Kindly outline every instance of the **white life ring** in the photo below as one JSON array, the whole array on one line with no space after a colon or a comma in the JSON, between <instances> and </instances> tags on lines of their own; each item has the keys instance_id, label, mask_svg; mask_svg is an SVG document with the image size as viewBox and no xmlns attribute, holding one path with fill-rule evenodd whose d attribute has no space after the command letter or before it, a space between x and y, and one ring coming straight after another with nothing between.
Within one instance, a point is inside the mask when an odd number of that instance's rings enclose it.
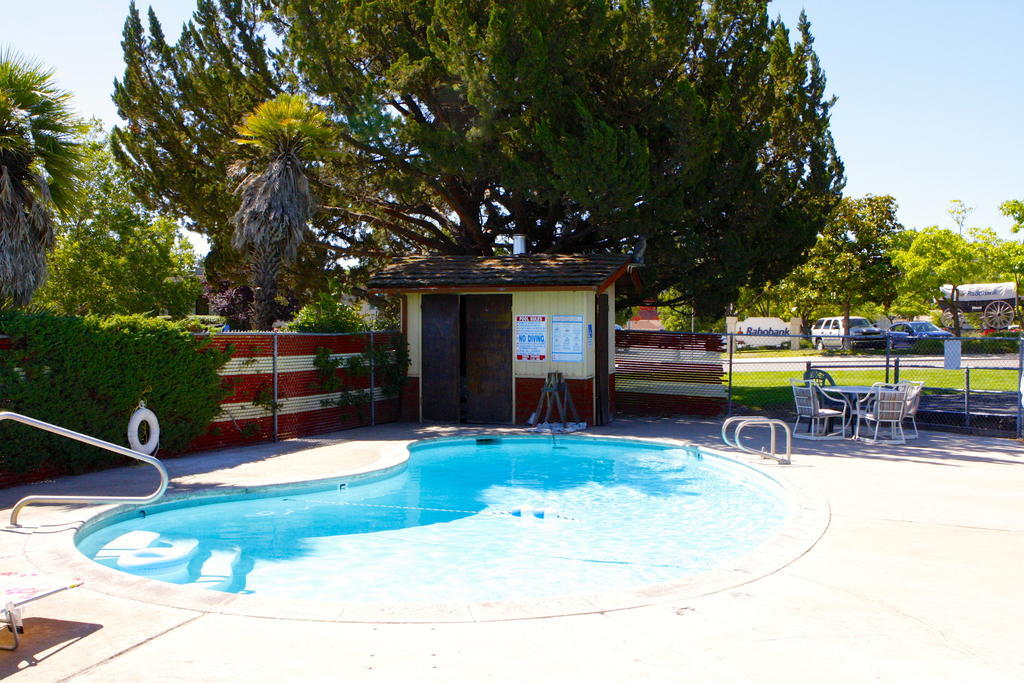
<instances>
[{"instance_id":1,"label":"white life ring","mask_svg":"<svg viewBox=\"0 0 1024 683\"><path fill-rule=\"evenodd\" d=\"M149 409L140 407L131 415L127 431L128 442L131 448L136 451L149 455L156 451L159 443L160 430L157 416ZM144 421L148 427L148 438L144 444L139 440L139 428Z\"/></svg>"}]
</instances>

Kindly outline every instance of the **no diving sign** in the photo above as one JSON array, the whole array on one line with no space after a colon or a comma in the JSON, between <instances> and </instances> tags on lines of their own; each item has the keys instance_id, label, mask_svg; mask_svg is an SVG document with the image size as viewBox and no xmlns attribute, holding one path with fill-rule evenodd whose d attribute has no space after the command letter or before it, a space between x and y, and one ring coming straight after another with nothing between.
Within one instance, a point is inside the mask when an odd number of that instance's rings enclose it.
<instances>
[{"instance_id":1,"label":"no diving sign","mask_svg":"<svg viewBox=\"0 0 1024 683\"><path fill-rule=\"evenodd\" d=\"M516 315L515 320L515 359L521 361L543 361L547 359L547 315Z\"/></svg>"}]
</instances>

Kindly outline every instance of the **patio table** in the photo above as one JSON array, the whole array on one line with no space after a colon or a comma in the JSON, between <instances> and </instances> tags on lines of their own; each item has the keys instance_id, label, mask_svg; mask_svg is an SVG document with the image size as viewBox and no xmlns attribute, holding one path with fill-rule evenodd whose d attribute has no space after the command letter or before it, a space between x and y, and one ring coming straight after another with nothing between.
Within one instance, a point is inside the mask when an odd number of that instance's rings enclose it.
<instances>
[{"instance_id":1,"label":"patio table","mask_svg":"<svg viewBox=\"0 0 1024 683\"><path fill-rule=\"evenodd\" d=\"M852 385L836 385L832 386L822 386L821 388L825 393L834 392L843 394L843 400L849 400L849 397L857 397L872 393L874 390L874 386Z\"/></svg>"},{"instance_id":2,"label":"patio table","mask_svg":"<svg viewBox=\"0 0 1024 683\"><path fill-rule=\"evenodd\" d=\"M839 395L836 399L845 401L849 407L851 418L851 439L852 437L852 417L855 413L858 401L864 396L869 395L876 389L872 386L858 385L835 385L833 386L822 386L821 389L824 393L829 394L835 393Z\"/></svg>"}]
</instances>

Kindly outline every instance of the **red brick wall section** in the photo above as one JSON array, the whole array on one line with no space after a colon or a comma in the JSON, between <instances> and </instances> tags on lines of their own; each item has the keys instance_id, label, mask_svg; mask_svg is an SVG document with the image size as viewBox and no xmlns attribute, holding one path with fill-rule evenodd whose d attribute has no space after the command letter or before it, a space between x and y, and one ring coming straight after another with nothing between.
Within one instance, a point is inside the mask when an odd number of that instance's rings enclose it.
<instances>
[{"instance_id":1,"label":"red brick wall section","mask_svg":"<svg viewBox=\"0 0 1024 683\"><path fill-rule=\"evenodd\" d=\"M400 420L406 422L418 422L420 418L419 401L419 377L407 377L403 387L401 402L401 409Z\"/></svg>"},{"instance_id":2,"label":"red brick wall section","mask_svg":"<svg viewBox=\"0 0 1024 683\"><path fill-rule=\"evenodd\" d=\"M526 424L530 416L536 408L545 379L533 378L516 378L515 383L516 394L515 399L515 424ZM575 380L567 380L571 397L581 420L589 424L593 424L593 379ZM552 409L552 419L557 420L556 410ZM571 421L571 414L567 414L566 418ZM540 420L545 416L541 415Z\"/></svg>"},{"instance_id":3,"label":"red brick wall section","mask_svg":"<svg viewBox=\"0 0 1024 683\"><path fill-rule=\"evenodd\" d=\"M609 415L610 421L614 421L616 413L616 377L614 373L609 373Z\"/></svg>"}]
</instances>

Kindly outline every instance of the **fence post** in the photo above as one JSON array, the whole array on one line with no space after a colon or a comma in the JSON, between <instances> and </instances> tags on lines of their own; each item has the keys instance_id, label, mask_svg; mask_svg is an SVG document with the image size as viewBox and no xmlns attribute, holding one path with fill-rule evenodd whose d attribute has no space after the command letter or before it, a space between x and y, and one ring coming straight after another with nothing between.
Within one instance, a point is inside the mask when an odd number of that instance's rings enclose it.
<instances>
[{"instance_id":1,"label":"fence post","mask_svg":"<svg viewBox=\"0 0 1024 683\"><path fill-rule=\"evenodd\" d=\"M371 425L376 425L376 420L375 381L375 358L374 333L371 329L369 332L369 343L370 383L369 391L370 389L371 419Z\"/></svg>"},{"instance_id":2,"label":"fence post","mask_svg":"<svg viewBox=\"0 0 1024 683\"><path fill-rule=\"evenodd\" d=\"M970 431L971 423L970 398L970 367L964 367L965 375L965 386L964 393L965 415L965 427Z\"/></svg>"},{"instance_id":3,"label":"fence post","mask_svg":"<svg viewBox=\"0 0 1024 683\"><path fill-rule=\"evenodd\" d=\"M278 332L276 329L272 331L272 371L273 393L272 415L273 417L273 439L276 443L279 439L278 414L279 384L278 379Z\"/></svg>"},{"instance_id":4,"label":"fence post","mask_svg":"<svg viewBox=\"0 0 1024 683\"><path fill-rule=\"evenodd\" d=\"M885 383L889 383L890 379L891 346L892 339L887 332L885 346Z\"/></svg>"},{"instance_id":5,"label":"fence post","mask_svg":"<svg viewBox=\"0 0 1024 683\"><path fill-rule=\"evenodd\" d=\"M733 374L733 351L735 343L735 334L727 332L728 350L728 378L727 401L727 417L732 416L733 408L732 394Z\"/></svg>"},{"instance_id":6,"label":"fence post","mask_svg":"<svg viewBox=\"0 0 1024 683\"><path fill-rule=\"evenodd\" d=\"M1024 438L1024 336L1018 336L1018 377L1017 410L1017 438Z\"/></svg>"},{"instance_id":7,"label":"fence post","mask_svg":"<svg viewBox=\"0 0 1024 683\"><path fill-rule=\"evenodd\" d=\"M893 379L893 383L898 383L900 374L900 357L895 357L893 365L893 373L894 371Z\"/></svg>"}]
</instances>

